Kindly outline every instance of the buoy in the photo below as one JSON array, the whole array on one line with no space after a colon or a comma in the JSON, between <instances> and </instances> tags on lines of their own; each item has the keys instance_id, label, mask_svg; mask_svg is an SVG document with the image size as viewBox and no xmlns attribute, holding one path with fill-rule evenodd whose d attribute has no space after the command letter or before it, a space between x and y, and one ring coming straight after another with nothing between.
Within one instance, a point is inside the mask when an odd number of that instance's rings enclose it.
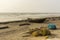
<instances>
[{"instance_id":1,"label":"buoy","mask_svg":"<svg viewBox=\"0 0 60 40\"><path fill-rule=\"evenodd\" d=\"M56 29L56 25L52 23L49 23L48 26L49 29Z\"/></svg>"}]
</instances>

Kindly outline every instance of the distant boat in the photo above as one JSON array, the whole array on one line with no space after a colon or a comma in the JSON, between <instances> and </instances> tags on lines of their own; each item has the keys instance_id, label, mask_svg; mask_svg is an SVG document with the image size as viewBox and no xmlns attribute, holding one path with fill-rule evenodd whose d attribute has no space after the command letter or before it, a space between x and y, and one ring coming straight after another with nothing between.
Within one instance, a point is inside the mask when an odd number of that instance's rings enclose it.
<instances>
[{"instance_id":1,"label":"distant boat","mask_svg":"<svg viewBox=\"0 0 60 40\"><path fill-rule=\"evenodd\" d=\"M34 18L36 19L32 18L28 18L28 21L31 22L39 23L43 23L46 19L47 18Z\"/></svg>"}]
</instances>

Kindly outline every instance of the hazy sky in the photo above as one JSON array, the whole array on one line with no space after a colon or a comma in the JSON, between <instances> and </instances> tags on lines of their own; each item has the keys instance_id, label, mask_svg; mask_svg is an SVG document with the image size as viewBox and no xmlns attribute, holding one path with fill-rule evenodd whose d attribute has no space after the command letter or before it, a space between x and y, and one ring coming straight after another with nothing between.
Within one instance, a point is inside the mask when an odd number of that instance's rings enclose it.
<instances>
[{"instance_id":1,"label":"hazy sky","mask_svg":"<svg viewBox=\"0 0 60 40\"><path fill-rule=\"evenodd\" d=\"M60 0L0 0L0 12L60 12Z\"/></svg>"}]
</instances>

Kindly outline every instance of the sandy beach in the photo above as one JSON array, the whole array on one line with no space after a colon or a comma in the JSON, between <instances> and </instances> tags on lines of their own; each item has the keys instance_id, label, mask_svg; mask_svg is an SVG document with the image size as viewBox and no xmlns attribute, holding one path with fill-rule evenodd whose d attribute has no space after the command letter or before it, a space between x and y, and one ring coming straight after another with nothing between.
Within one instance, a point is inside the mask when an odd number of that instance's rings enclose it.
<instances>
[{"instance_id":1,"label":"sandy beach","mask_svg":"<svg viewBox=\"0 0 60 40\"><path fill-rule=\"evenodd\" d=\"M43 27L47 27L48 25L48 23L36 23L24 22L11 22L13 23L1 24L0 23L0 27L1 25L5 25L9 27L9 28L4 29L0 29L0 40L48 40L46 39L44 38L46 37L21 37L27 34L23 34L26 32L30 29L39 28L43 26ZM50 30L54 37L55 38L57 38L57 40L60 39L60 20L56 20L54 21L50 21L55 24L56 24L57 28L56 30ZM26 24L24 23L29 23L31 25L27 25L19 26L21 24ZM51 40L52 40L52 39L51 38Z\"/></svg>"}]
</instances>

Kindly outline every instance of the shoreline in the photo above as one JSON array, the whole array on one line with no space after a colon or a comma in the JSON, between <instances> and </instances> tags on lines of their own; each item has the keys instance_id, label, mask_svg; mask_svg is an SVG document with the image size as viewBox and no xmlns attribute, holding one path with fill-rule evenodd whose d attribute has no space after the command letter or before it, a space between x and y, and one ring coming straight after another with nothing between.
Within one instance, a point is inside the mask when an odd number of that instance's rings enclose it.
<instances>
[{"instance_id":1,"label":"shoreline","mask_svg":"<svg viewBox=\"0 0 60 40\"><path fill-rule=\"evenodd\" d=\"M0 24L3 23L15 22L20 22L28 20L28 18L35 19L41 19L48 18L46 19L53 18L60 18L60 16L52 16L48 17L30 17L19 19L21 18L17 19L19 18L15 19L16 18L12 19L8 19L0 20Z\"/></svg>"}]
</instances>

